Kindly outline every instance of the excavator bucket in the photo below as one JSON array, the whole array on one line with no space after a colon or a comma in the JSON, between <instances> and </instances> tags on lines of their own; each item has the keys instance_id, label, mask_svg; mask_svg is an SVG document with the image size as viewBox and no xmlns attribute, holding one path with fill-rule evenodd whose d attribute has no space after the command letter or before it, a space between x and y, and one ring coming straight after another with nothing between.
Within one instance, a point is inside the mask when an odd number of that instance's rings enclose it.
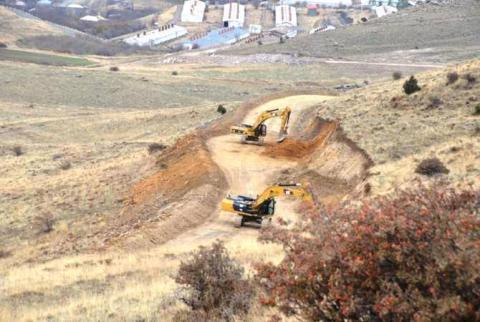
<instances>
[{"instance_id":1,"label":"excavator bucket","mask_svg":"<svg viewBox=\"0 0 480 322\"><path fill-rule=\"evenodd\" d=\"M289 108L287 108L284 115L282 115L282 122L280 132L277 141L277 143L281 143L282 142L287 138L288 134L288 126L291 112Z\"/></svg>"},{"instance_id":2,"label":"excavator bucket","mask_svg":"<svg viewBox=\"0 0 480 322\"><path fill-rule=\"evenodd\" d=\"M277 143L281 143L287 138L288 134L286 132L282 131L281 133L280 131L279 137L277 139Z\"/></svg>"}]
</instances>

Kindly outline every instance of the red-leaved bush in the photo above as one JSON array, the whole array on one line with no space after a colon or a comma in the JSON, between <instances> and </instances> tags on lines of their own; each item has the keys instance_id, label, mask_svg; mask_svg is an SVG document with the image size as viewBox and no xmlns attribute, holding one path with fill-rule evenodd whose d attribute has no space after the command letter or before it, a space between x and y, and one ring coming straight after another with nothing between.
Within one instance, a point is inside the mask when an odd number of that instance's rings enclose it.
<instances>
[{"instance_id":1,"label":"red-leaved bush","mask_svg":"<svg viewBox=\"0 0 480 322\"><path fill-rule=\"evenodd\" d=\"M344 206L334 211L308 211L303 219L292 230L285 227L271 227L265 230L262 240L282 243L287 254L280 264L258 264L258 280L264 291L261 300L262 304L276 306L287 315L296 315L306 320L322 321L480 321L480 191L466 191L458 192L442 188L429 189L422 188L417 191L401 192L395 197L381 197L365 202L360 206Z\"/></svg>"}]
</instances>

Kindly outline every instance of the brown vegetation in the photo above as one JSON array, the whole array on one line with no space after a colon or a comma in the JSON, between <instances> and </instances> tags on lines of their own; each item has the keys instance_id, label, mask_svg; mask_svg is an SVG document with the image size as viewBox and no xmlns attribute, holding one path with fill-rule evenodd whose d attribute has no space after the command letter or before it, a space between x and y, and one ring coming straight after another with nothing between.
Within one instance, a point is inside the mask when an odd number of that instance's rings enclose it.
<instances>
[{"instance_id":1,"label":"brown vegetation","mask_svg":"<svg viewBox=\"0 0 480 322\"><path fill-rule=\"evenodd\" d=\"M181 321L211 321L215 320L230 321L235 321L237 317L247 314L252 303L252 298L254 294L253 285L244 275L244 270L235 260L231 258L222 242L216 242L209 248L202 247L197 251L190 254L190 259L181 262L180 267L175 280L179 284L184 286L184 294L181 299L191 310L187 312L181 312L176 316Z\"/></svg>"},{"instance_id":2,"label":"brown vegetation","mask_svg":"<svg viewBox=\"0 0 480 322\"><path fill-rule=\"evenodd\" d=\"M437 158L428 158L430 159L426 159L419 163L415 171L416 173L421 174L428 176L432 176L438 174L447 174L450 172L441 161Z\"/></svg>"},{"instance_id":3,"label":"brown vegetation","mask_svg":"<svg viewBox=\"0 0 480 322\"><path fill-rule=\"evenodd\" d=\"M157 152L162 151L167 148L167 146L163 144L159 143L151 143L150 145L149 143L148 150L149 154L152 154Z\"/></svg>"},{"instance_id":4,"label":"brown vegetation","mask_svg":"<svg viewBox=\"0 0 480 322\"><path fill-rule=\"evenodd\" d=\"M438 188L432 189L423 188L410 192L402 192L398 196L387 198L383 197L364 202L361 206L345 206L331 212L310 210L293 229L271 227L262 235L265 241L282 243L287 254L279 265L258 264L258 280L264 288L265 294L261 299L263 304L276 306L287 315L295 315L308 320L331 320L335 321L352 320L435 320L450 321L467 320L472 321L480 319L479 281L480 249L478 245L480 191L455 191Z\"/></svg>"},{"instance_id":5,"label":"brown vegetation","mask_svg":"<svg viewBox=\"0 0 480 322\"><path fill-rule=\"evenodd\" d=\"M12 148L12 152L13 152L15 156L20 156L24 154L24 152L22 148L22 147L17 145Z\"/></svg>"},{"instance_id":6,"label":"brown vegetation","mask_svg":"<svg viewBox=\"0 0 480 322\"><path fill-rule=\"evenodd\" d=\"M218 105L217 110L217 112L223 115L224 114L227 112L226 108L222 105Z\"/></svg>"},{"instance_id":7,"label":"brown vegetation","mask_svg":"<svg viewBox=\"0 0 480 322\"><path fill-rule=\"evenodd\" d=\"M449 72L447 75L447 85L450 85L455 83L459 78L459 74L455 71L453 72Z\"/></svg>"},{"instance_id":8,"label":"brown vegetation","mask_svg":"<svg viewBox=\"0 0 480 322\"><path fill-rule=\"evenodd\" d=\"M418 86L418 82L416 78L413 76L412 76L404 83L403 87L404 91L407 95L410 95L416 92L421 90L421 88L422 87Z\"/></svg>"}]
</instances>

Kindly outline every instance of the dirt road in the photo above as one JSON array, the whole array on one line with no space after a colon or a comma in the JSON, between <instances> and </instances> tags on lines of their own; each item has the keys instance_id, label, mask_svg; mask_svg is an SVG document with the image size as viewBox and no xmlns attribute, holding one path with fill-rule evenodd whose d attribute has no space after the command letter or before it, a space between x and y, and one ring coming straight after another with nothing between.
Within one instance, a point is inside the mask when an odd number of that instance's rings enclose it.
<instances>
[{"instance_id":1,"label":"dirt road","mask_svg":"<svg viewBox=\"0 0 480 322\"><path fill-rule=\"evenodd\" d=\"M229 191L233 194L245 194L254 196L262 191L267 185L272 183L272 176L282 170L296 166L296 161L272 158L261 154L265 147L240 143L240 137L229 135L224 135L212 138L208 142L208 146L214 160L224 172L229 185ZM258 228L238 228L239 217L230 213L225 213L218 210L211 222L189 231L166 243L165 247L180 247L185 250L207 244L218 239L229 241L234 239L249 240L256 239L258 232ZM252 110L245 118L243 123L251 124L259 113L267 109L278 108L289 106L293 109L290 124L294 124L302 110L315 105L330 98L329 96L317 95L297 95L271 101ZM291 218L295 216L294 209L294 201L282 199L278 199L276 215L285 218ZM275 144L279 127L279 120L272 119L267 121L268 132L265 142L265 146Z\"/></svg>"}]
</instances>

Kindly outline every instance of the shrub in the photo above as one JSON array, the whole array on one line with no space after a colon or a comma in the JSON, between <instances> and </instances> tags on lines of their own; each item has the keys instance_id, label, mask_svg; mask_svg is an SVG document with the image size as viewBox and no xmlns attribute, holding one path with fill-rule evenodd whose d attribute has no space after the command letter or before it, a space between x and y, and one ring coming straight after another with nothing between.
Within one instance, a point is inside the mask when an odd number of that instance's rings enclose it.
<instances>
[{"instance_id":1,"label":"shrub","mask_svg":"<svg viewBox=\"0 0 480 322\"><path fill-rule=\"evenodd\" d=\"M59 162L59 168L62 170L66 170L70 169L72 165L70 164L72 163L66 160Z\"/></svg>"},{"instance_id":2,"label":"shrub","mask_svg":"<svg viewBox=\"0 0 480 322\"><path fill-rule=\"evenodd\" d=\"M173 76L177 76L178 74L178 72L177 71L173 71L172 74Z\"/></svg>"},{"instance_id":3,"label":"shrub","mask_svg":"<svg viewBox=\"0 0 480 322\"><path fill-rule=\"evenodd\" d=\"M224 114L227 112L226 108L222 105L218 105L217 110L217 112L223 115Z\"/></svg>"},{"instance_id":4,"label":"shrub","mask_svg":"<svg viewBox=\"0 0 480 322\"><path fill-rule=\"evenodd\" d=\"M476 116L480 116L480 104L477 104L474 109L473 115Z\"/></svg>"},{"instance_id":5,"label":"shrub","mask_svg":"<svg viewBox=\"0 0 480 322\"><path fill-rule=\"evenodd\" d=\"M9 251L8 251L0 249L0 259L9 257L13 254Z\"/></svg>"},{"instance_id":6,"label":"shrub","mask_svg":"<svg viewBox=\"0 0 480 322\"><path fill-rule=\"evenodd\" d=\"M470 73L464 74L462 78L466 80L468 85L472 85L476 83L476 77Z\"/></svg>"},{"instance_id":7,"label":"shrub","mask_svg":"<svg viewBox=\"0 0 480 322\"><path fill-rule=\"evenodd\" d=\"M284 247L286 255L278 265L262 264L257 266L259 282L265 292L260 299L263 304L276 306L287 315L296 315L308 321L476 321L480 318L480 269L480 248L478 244L478 234L480 230L479 207L480 190L457 192L438 187L433 189L422 188L409 192L401 192L395 197L379 197L364 202L358 206L346 205L329 212L312 210L305 213L295 227L289 229L281 227L268 227L262 234L262 240L281 243Z\"/></svg>"},{"instance_id":8,"label":"shrub","mask_svg":"<svg viewBox=\"0 0 480 322\"><path fill-rule=\"evenodd\" d=\"M113 67L110 67L110 71L115 72L119 71L119 67L115 66L111 66Z\"/></svg>"},{"instance_id":9,"label":"shrub","mask_svg":"<svg viewBox=\"0 0 480 322\"><path fill-rule=\"evenodd\" d=\"M15 156L20 156L24 154L24 152L21 146L15 146L12 148L12 152L13 152Z\"/></svg>"},{"instance_id":10,"label":"shrub","mask_svg":"<svg viewBox=\"0 0 480 322\"><path fill-rule=\"evenodd\" d=\"M404 83L403 87L404 91L407 95L409 95L416 92L421 90L422 89L418 86L418 82L417 79L413 76L412 76Z\"/></svg>"},{"instance_id":11,"label":"shrub","mask_svg":"<svg viewBox=\"0 0 480 322\"><path fill-rule=\"evenodd\" d=\"M7 48L8 47L6 43L0 42L0 48Z\"/></svg>"},{"instance_id":12,"label":"shrub","mask_svg":"<svg viewBox=\"0 0 480 322\"><path fill-rule=\"evenodd\" d=\"M454 71L455 72L449 72L447 75L447 85L449 85L455 83L459 78L459 77L458 73Z\"/></svg>"},{"instance_id":13,"label":"shrub","mask_svg":"<svg viewBox=\"0 0 480 322\"><path fill-rule=\"evenodd\" d=\"M150 145L149 143L148 150L149 154L152 154L156 152L161 151L167 148L167 146L163 144L159 143L151 143Z\"/></svg>"},{"instance_id":14,"label":"shrub","mask_svg":"<svg viewBox=\"0 0 480 322\"><path fill-rule=\"evenodd\" d=\"M185 286L186 295L182 297L182 301L192 310L188 313L190 321L194 316L201 321L218 320L231 321L237 316L248 313L253 295L254 295L253 288L249 280L243 278L244 272L243 268L234 260L229 255L224 245L220 242L215 242L210 248L202 247L197 251L192 253L187 261L181 262L179 270L175 280L178 283Z\"/></svg>"},{"instance_id":15,"label":"shrub","mask_svg":"<svg viewBox=\"0 0 480 322\"><path fill-rule=\"evenodd\" d=\"M436 108L440 107L443 103L443 102L440 98L436 96L433 96L429 98L430 102L429 106L427 107L432 108Z\"/></svg>"},{"instance_id":16,"label":"shrub","mask_svg":"<svg viewBox=\"0 0 480 322\"><path fill-rule=\"evenodd\" d=\"M422 175L431 176L438 174L447 174L450 172L438 158L430 158L424 160L420 162L416 168L415 172Z\"/></svg>"},{"instance_id":17,"label":"shrub","mask_svg":"<svg viewBox=\"0 0 480 322\"><path fill-rule=\"evenodd\" d=\"M398 71L397 71L393 73L392 76L394 80L398 80L402 78L402 73Z\"/></svg>"},{"instance_id":18,"label":"shrub","mask_svg":"<svg viewBox=\"0 0 480 322\"><path fill-rule=\"evenodd\" d=\"M38 234L46 234L51 232L54 228L55 221L52 215L50 214L43 214L34 218L33 223L33 224L36 229Z\"/></svg>"}]
</instances>

